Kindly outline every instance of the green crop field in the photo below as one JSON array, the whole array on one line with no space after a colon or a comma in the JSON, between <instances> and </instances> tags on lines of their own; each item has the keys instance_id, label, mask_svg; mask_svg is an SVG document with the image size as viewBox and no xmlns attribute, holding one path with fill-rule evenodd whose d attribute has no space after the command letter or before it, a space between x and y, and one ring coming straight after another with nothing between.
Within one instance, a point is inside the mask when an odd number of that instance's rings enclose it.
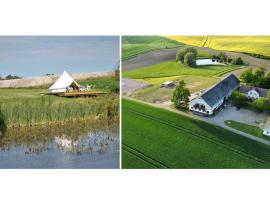
<instances>
[{"instance_id":1,"label":"green crop field","mask_svg":"<svg viewBox=\"0 0 270 200\"><path fill-rule=\"evenodd\" d=\"M136 56L153 50L169 48L175 48L181 46L182 44L173 40L168 39L164 37L156 36L123 36L122 39L122 60L127 60Z\"/></svg>"},{"instance_id":2,"label":"green crop field","mask_svg":"<svg viewBox=\"0 0 270 200\"><path fill-rule=\"evenodd\" d=\"M122 119L122 167L125 168L270 168L270 146L265 145L236 134L220 127L216 126L175 113L165 110L125 99L122 99L122 110L123 114Z\"/></svg>"},{"instance_id":3,"label":"green crop field","mask_svg":"<svg viewBox=\"0 0 270 200\"><path fill-rule=\"evenodd\" d=\"M232 51L244 52L247 53L263 55L263 56L270 57L270 36L165 36L169 39L173 40L190 45L207 47L219 50Z\"/></svg>"},{"instance_id":4,"label":"green crop field","mask_svg":"<svg viewBox=\"0 0 270 200\"><path fill-rule=\"evenodd\" d=\"M81 84L85 83L93 85L94 88L105 90L110 93L96 97L76 98L68 98L49 95L44 95L40 94L48 91L47 89L37 88L0 88L0 129L12 127L18 127L40 125L58 123L62 123L79 120L103 119L113 118L117 119L119 111L119 95L116 91L119 86L119 81L113 78L108 77L104 78L98 78L84 81L80 81ZM103 84L104 81L107 84Z\"/></svg>"},{"instance_id":5,"label":"green crop field","mask_svg":"<svg viewBox=\"0 0 270 200\"><path fill-rule=\"evenodd\" d=\"M150 66L142 68L135 69L124 71L122 74L123 77L137 79L155 78L166 77L176 76L183 75L190 75L211 76L219 76L225 72L233 71L239 69L239 67L233 65L219 66L202 66L190 67L180 63L173 61L167 61L169 62L165 62Z\"/></svg>"}]
</instances>

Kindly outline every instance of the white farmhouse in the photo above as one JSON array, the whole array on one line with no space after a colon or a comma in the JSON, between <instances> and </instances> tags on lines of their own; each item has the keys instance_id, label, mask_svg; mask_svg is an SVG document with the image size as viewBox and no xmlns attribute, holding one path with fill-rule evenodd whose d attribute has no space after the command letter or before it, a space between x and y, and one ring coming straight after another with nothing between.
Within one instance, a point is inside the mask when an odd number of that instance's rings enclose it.
<instances>
[{"instance_id":1,"label":"white farmhouse","mask_svg":"<svg viewBox=\"0 0 270 200\"><path fill-rule=\"evenodd\" d=\"M80 86L65 70L63 73L49 89L51 93L59 93L71 91L78 91L80 90Z\"/></svg>"},{"instance_id":2,"label":"white farmhouse","mask_svg":"<svg viewBox=\"0 0 270 200\"><path fill-rule=\"evenodd\" d=\"M233 74L230 75L218 83L201 94L197 96L192 99L191 100L189 104L189 109L196 114L207 115L205 116L213 115L216 110L230 97L233 91L237 90L240 86L240 82L238 78Z\"/></svg>"},{"instance_id":3,"label":"white farmhouse","mask_svg":"<svg viewBox=\"0 0 270 200\"><path fill-rule=\"evenodd\" d=\"M241 85L239 91L247 96L248 99L255 100L261 97L267 98L268 92L268 90L263 88L255 87L253 86Z\"/></svg>"}]
</instances>

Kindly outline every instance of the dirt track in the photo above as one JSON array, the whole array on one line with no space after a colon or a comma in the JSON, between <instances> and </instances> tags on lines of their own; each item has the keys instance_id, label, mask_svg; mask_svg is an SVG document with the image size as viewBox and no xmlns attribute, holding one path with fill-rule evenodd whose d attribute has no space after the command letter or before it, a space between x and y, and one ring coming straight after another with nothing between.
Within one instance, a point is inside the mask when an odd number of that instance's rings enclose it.
<instances>
[{"instance_id":1,"label":"dirt track","mask_svg":"<svg viewBox=\"0 0 270 200\"><path fill-rule=\"evenodd\" d=\"M167 61L174 60L176 55L177 48L173 49L169 49L157 50L143 54L129 60L123 62L122 65L122 70L126 70L131 69L140 68L156 64ZM233 58L238 57L242 57L245 63L248 63L250 67L258 67L262 66L266 67L269 72L270 70L270 60L266 60L257 58L255 58L246 54L235 52L226 52L227 55ZM212 53L217 54L221 51L203 47L193 47L199 50L203 50ZM244 70L240 70L236 72L236 75L238 75Z\"/></svg>"},{"instance_id":2,"label":"dirt track","mask_svg":"<svg viewBox=\"0 0 270 200\"><path fill-rule=\"evenodd\" d=\"M17 87L32 87L50 84L51 84L60 76L54 75L52 76L44 76L25 78L21 79L5 80L0 81L0 88ZM89 78L101 77L113 75L113 72L94 72L90 73L85 73L71 74L72 77L76 80L81 80Z\"/></svg>"},{"instance_id":3,"label":"dirt track","mask_svg":"<svg viewBox=\"0 0 270 200\"><path fill-rule=\"evenodd\" d=\"M140 68L156 64L166 61L171 60L175 60L177 48L173 48L175 49L169 49L157 50L142 54L136 57L123 62L122 63L122 70L126 70Z\"/></svg>"}]
</instances>

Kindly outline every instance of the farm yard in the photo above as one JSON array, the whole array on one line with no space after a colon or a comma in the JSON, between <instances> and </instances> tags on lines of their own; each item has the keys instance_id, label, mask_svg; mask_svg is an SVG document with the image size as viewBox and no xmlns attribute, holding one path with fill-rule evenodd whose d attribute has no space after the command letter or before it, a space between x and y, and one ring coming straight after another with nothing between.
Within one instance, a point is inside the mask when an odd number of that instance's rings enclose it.
<instances>
[{"instance_id":1,"label":"farm yard","mask_svg":"<svg viewBox=\"0 0 270 200\"><path fill-rule=\"evenodd\" d=\"M245 138L223 128L216 126L162 109L143 104L129 100L123 98L122 103L123 108L122 137L122 153L122 167L126 169L129 168L270 168L270 147L252 140Z\"/></svg>"}]
</instances>

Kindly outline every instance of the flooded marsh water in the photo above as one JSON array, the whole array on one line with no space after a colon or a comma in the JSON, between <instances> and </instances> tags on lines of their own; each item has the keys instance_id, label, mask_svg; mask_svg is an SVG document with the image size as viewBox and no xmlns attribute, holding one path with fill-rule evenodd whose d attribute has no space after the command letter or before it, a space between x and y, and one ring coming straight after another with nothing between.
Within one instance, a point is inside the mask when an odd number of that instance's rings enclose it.
<instances>
[{"instance_id":1,"label":"flooded marsh water","mask_svg":"<svg viewBox=\"0 0 270 200\"><path fill-rule=\"evenodd\" d=\"M119 128L117 122L84 122L83 123L75 122L70 124L41 127L36 127L16 129L9 129L0 138L0 168L119 168Z\"/></svg>"}]
</instances>

